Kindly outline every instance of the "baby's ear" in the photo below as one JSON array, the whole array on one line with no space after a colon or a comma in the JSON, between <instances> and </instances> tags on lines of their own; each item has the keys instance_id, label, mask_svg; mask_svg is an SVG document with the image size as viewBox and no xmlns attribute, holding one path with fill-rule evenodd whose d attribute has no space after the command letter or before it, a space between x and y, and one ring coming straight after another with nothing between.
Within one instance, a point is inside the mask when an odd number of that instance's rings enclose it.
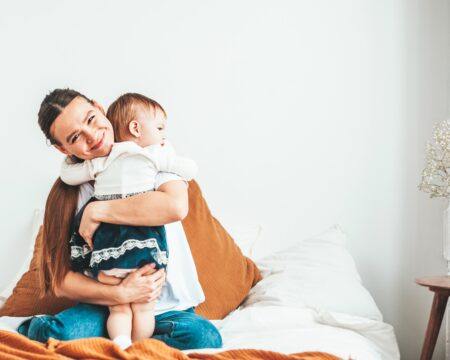
<instances>
[{"instance_id":1,"label":"baby's ear","mask_svg":"<svg viewBox=\"0 0 450 360\"><path fill-rule=\"evenodd\" d=\"M139 138L141 135L141 131L139 122L135 120L131 120L128 126L128 129L131 135L137 138Z\"/></svg>"}]
</instances>

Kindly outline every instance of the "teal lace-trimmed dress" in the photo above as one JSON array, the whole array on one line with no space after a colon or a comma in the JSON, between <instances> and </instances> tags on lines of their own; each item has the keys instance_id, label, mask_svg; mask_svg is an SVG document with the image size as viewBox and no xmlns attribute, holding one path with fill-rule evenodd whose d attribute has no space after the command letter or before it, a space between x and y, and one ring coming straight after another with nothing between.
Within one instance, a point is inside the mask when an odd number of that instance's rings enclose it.
<instances>
[{"instance_id":1,"label":"teal lace-trimmed dress","mask_svg":"<svg viewBox=\"0 0 450 360\"><path fill-rule=\"evenodd\" d=\"M84 210L89 203L97 200L93 197L76 215L73 221L70 242L71 264L74 271L91 274L93 277L97 278L99 272L115 269L136 269L150 263L155 263L157 269L162 268L166 268L168 261L168 249L166 239L166 235L164 226L154 226L156 227L120 225L105 223L101 223L94 235L93 242L93 249L90 248L78 232Z\"/></svg>"}]
</instances>

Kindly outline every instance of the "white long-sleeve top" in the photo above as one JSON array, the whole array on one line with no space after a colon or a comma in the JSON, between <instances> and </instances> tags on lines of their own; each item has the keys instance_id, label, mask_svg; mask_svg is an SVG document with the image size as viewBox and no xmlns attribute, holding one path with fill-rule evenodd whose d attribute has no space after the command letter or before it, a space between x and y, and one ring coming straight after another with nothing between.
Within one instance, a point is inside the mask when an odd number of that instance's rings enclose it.
<instances>
[{"instance_id":1,"label":"white long-sleeve top","mask_svg":"<svg viewBox=\"0 0 450 360\"><path fill-rule=\"evenodd\" d=\"M62 164L60 177L63 182L70 185L79 185L95 179L94 196L99 199L130 195L155 189L156 176L158 172L167 172L176 174L185 180L189 181L196 175L197 166L193 160L177 156L172 146L167 141L164 146L159 145L153 145L143 148L131 141L115 143L109 155L85 161L81 163L73 163L66 159Z\"/></svg>"}]
</instances>

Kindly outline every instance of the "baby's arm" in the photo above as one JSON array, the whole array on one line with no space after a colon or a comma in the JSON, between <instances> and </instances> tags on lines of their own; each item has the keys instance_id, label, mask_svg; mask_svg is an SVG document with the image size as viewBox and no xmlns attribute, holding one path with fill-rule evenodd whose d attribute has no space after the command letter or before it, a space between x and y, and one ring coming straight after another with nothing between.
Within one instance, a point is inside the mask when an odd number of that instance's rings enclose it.
<instances>
[{"instance_id":1,"label":"baby's arm","mask_svg":"<svg viewBox=\"0 0 450 360\"><path fill-rule=\"evenodd\" d=\"M68 157L64 159L61 167L60 176L62 181L67 184L73 186L82 184L95 179L96 174L104 168L107 157L102 157L90 160L86 160L80 163L76 163L72 162Z\"/></svg>"},{"instance_id":2,"label":"baby's arm","mask_svg":"<svg viewBox=\"0 0 450 360\"><path fill-rule=\"evenodd\" d=\"M191 159L183 157L177 156L172 146L168 142L163 146L157 145L146 147L147 150L158 171L163 172L167 172L176 174L188 181L194 178L197 173L198 169L197 164Z\"/></svg>"},{"instance_id":3,"label":"baby's arm","mask_svg":"<svg viewBox=\"0 0 450 360\"><path fill-rule=\"evenodd\" d=\"M60 176L61 180L65 183L73 186L82 184L94 179L93 168L92 164L90 160L86 160L80 163L72 163L69 158L64 159L61 167Z\"/></svg>"}]
</instances>

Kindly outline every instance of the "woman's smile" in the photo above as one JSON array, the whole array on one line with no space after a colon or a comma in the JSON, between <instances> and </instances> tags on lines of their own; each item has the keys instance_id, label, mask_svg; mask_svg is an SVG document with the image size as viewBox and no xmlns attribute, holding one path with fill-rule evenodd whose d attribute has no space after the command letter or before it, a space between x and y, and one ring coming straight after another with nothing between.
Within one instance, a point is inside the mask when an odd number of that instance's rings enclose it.
<instances>
[{"instance_id":1,"label":"woman's smile","mask_svg":"<svg viewBox=\"0 0 450 360\"><path fill-rule=\"evenodd\" d=\"M95 145L90 148L90 151L95 151L99 149L103 146L104 142L105 135L105 131L103 131L101 135L99 140L97 141Z\"/></svg>"}]
</instances>

